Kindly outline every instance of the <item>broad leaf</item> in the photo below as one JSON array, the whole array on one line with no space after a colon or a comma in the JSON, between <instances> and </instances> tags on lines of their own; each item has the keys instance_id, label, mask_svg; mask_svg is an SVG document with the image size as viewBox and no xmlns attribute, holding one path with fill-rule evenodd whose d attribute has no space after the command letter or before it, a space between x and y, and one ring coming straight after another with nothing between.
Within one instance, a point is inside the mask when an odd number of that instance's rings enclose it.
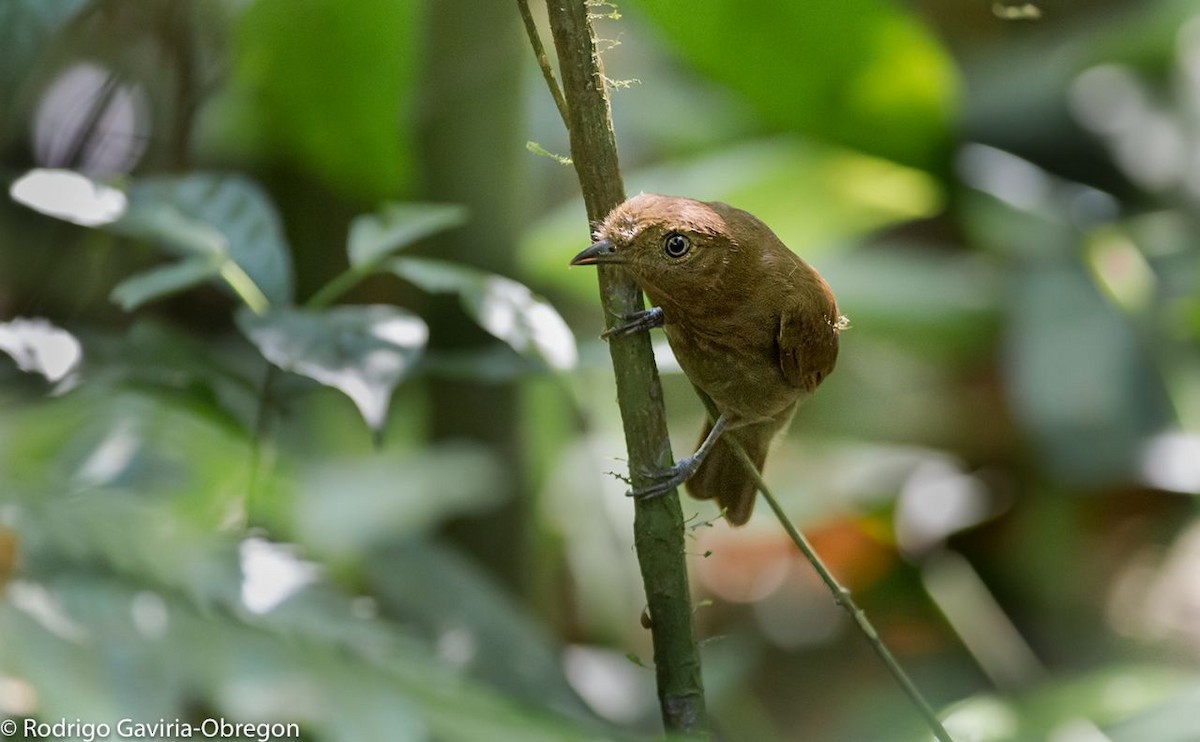
<instances>
[{"instance_id":1,"label":"broad leaf","mask_svg":"<svg viewBox=\"0 0 1200 742\"><path fill-rule=\"evenodd\" d=\"M465 222L467 215L466 209L456 205L432 204L388 204L376 214L366 214L355 218L351 225L348 243L349 260L352 266L368 266L413 243L431 235L460 225Z\"/></svg>"},{"instance_id":2,"label":"broad leaf","mask_svg":"<svg viewBox=\"0 0 1200 742\"><path fill-rule=\"evenodd\" d=\"M258 185L243 176L201 173L177 178L150 178L138 181L129 189L129 207L125 216L110 226L113 231L158 242L171 252L187 257L203 254L223 259L221 274L235 291L252 306L251 296L256 291L272 305L288 305L293 300L293 274L290 255L275 208ZM239 274L254 285L252 290L238 279Z\"/></svg>"},{"instance_id":3,"label":"broad leaf","mask_svg":"<svg viewBox=\"0 0 1200 742\"><path fill-rule=\"evenodd\" d=\"M243 308L236 317L240 329L272 364L339 390L352 399L370 428L376 433L383 427L393 389L411 370L424 349L429 330L421 318L399 308L382 305L366 306L345 306L318 312L298 309L279 309L260 316Z\"/></svg>"},{"instance_id":4,"label":"broad leaf","mask_svg":"<svg viewBox=\"0 0 1200 742\"><path fill-rule=\"evenodd\" d=\"M803 132L912 165L936 167L947 152L948 128L955 102L956 74L948 54L939 46L930 32L895 3L872 0L773 0L751 3L734 0L646 0L628 9L648 16L676 54L741 96L772 128Z\"/></svg>"},{"instance_id":5,"label":"broad leaf","mask_svg":"<svg viewBox=\"0 0 1200 742\"><path fill-rule=\"evenodd\" d=\"M407 257L395 259L389 266L392 272L426 291L433 293L457 293L465 311L485 330L522 354L539 358L552 368L560 370L572 368L577 360L577 351L573 335L561 317L551 305L531 292L529 288L514 280L445 261Z\"/></svg>"},{"instance_id":6,"label":"broad leaf","mask_svg":"<svg viewBox=\"0 0 1200 742\"><path fill-rule=\"evenodd\" d=\"M140 273L122 281L111 291L110 298L126 311L131 311L148 302L177 293L218 277L220 273L220 261L207 257L195 257Z\"/></svg>"}]
</instances>

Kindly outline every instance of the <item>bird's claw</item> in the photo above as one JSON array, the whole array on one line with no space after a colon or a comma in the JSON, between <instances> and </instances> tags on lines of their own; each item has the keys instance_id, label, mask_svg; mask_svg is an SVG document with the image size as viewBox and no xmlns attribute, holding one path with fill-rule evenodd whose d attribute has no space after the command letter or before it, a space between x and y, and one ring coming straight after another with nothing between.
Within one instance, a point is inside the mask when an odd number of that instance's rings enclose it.
<instances>
[{"instance_id":1,"label":"bird's claw","mask_svg":"<svg viewBox=\"0 0 1200 742\"><path fill-rule=\"evenodd\" d=\"M647 473L647 478L653 480L649 485L631 490L626 493L628 496L640 499L646 499L666 494L685 482L693 476L729 424L728 418L722 413L715 421L704 440L693 454L678 461L666 469Z\"/></svg>"},{"instance_id":2,"label":"bird's claw","mask_svg":"<svg viewBox=\"0 0 1200 742\"><path fill-rule=\"evenodd\" d=\"M648 478L653 480L650 484L627 491L625 495L638 499L648 499L660 496L668 493L684 483L693 476L700 465L703 458L693 454L677 462L668 468L648 473Z\"/></svg>"},{"instance_id":3,"label":"bird's claw","mask_svg":"<svg viewBox=\"0 0 1200 742\"><path fill-rule=\"evenodd\" d=\"M602 333L600 337L606 340L614 336L627 335L642 331L646 331L663 325L663 309L656 306L627 315L621 316L623 323L613 326Z\"/></svg>"}]
</instances>

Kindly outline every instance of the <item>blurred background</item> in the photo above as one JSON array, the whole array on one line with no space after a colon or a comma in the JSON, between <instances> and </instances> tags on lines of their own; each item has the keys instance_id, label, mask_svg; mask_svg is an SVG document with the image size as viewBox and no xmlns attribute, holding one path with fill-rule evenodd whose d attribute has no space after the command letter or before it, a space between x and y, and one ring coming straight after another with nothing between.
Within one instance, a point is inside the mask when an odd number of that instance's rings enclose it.
<instances>
[{"instance_id":1,"label":"blurred background","mask_svg":"<svg viewBox=\"0 0 1200 742\"><path fill-rule=\"evenodd\" d=\"M565 267L589 236L564 133L512 3L477 0L0 0L0 716L115 723L117 719L296 721L313 740L651 738L661 731L626 489L624 447L592 271ZM897 1L869 0L646 0L593 4L627 188L726 201L756 214L827 277L850 321L837 372L802 410L770 458L766 478L961 740L1200 740L1200 354L1200 11L1192 0ZM919 718L763 506L748 526L732 531L709 504L686 499L690 566L709 708L723 740L929 740ZM704 412L657 337L675 453L694 446Z\"/></svg>"}]
</instances>

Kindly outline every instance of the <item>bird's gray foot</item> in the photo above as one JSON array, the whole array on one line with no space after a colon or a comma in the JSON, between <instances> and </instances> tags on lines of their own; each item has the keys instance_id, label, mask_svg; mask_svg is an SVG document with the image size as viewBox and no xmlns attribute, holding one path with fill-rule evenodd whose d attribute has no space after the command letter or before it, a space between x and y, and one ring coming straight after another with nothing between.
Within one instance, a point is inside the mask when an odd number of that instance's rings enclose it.
<instances>
[{"instance_id":1,"label":"bird's gray foot","mask_svg":"<svg viewBox=\"0 0 1200 742\"><path fill-rule=\"evenodd\" d=\"M662 308L655 306L629 315L621 316L623 322L610 328L600 335L603 340L615 336L632 334L636 332L649 330L663 325L664 317Z\"/></svg>"},{"instance_id":2,"label":"bird's gray foot","mask_svg":"<svg viewBox=\"0 0 1200 742\"><path fill-rule=\"evenodd\" d=\"M628 496L640 499L646 499L660 496L669 492L685 482L692 477L726 428L728 421L725 415L721 415L714 424L707 437L693 454L680 460L665 470L650 473L649 477L652 481L649 485L626 492Z\"/></svg>"}]
</instances>

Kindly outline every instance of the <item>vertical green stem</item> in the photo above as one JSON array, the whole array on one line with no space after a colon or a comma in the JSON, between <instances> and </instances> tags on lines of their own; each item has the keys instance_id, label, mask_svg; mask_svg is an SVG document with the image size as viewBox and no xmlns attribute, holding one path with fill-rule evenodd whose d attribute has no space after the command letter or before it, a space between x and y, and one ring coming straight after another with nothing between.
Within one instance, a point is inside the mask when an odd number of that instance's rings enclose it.
<instances>
[{"instance_id":1,"label":"vertical green stem","mask_svg":"<svg viewBox=\"0 0 1200 742\"><path fill-rule=\"evenodd\" d=\"M707 726L699 653L692 626L692 608L686 568L684 525L677 492L635 503L635 542L650 614L657 684L663 721L667 731L704 734ZM625 199L613 131L609 99L585 0L546 0L549 18L560 68L572 156L590 221L589 229ZM613 338L609 344L626 440L631 477L635 486L646 486L648 472L662 469L673 463L662 400L661 387L648 333ZM627 274L610 266L600 266L599 279L602 306L609 323L645 307L641 291Z\"/></svg>"}]
</instances>

